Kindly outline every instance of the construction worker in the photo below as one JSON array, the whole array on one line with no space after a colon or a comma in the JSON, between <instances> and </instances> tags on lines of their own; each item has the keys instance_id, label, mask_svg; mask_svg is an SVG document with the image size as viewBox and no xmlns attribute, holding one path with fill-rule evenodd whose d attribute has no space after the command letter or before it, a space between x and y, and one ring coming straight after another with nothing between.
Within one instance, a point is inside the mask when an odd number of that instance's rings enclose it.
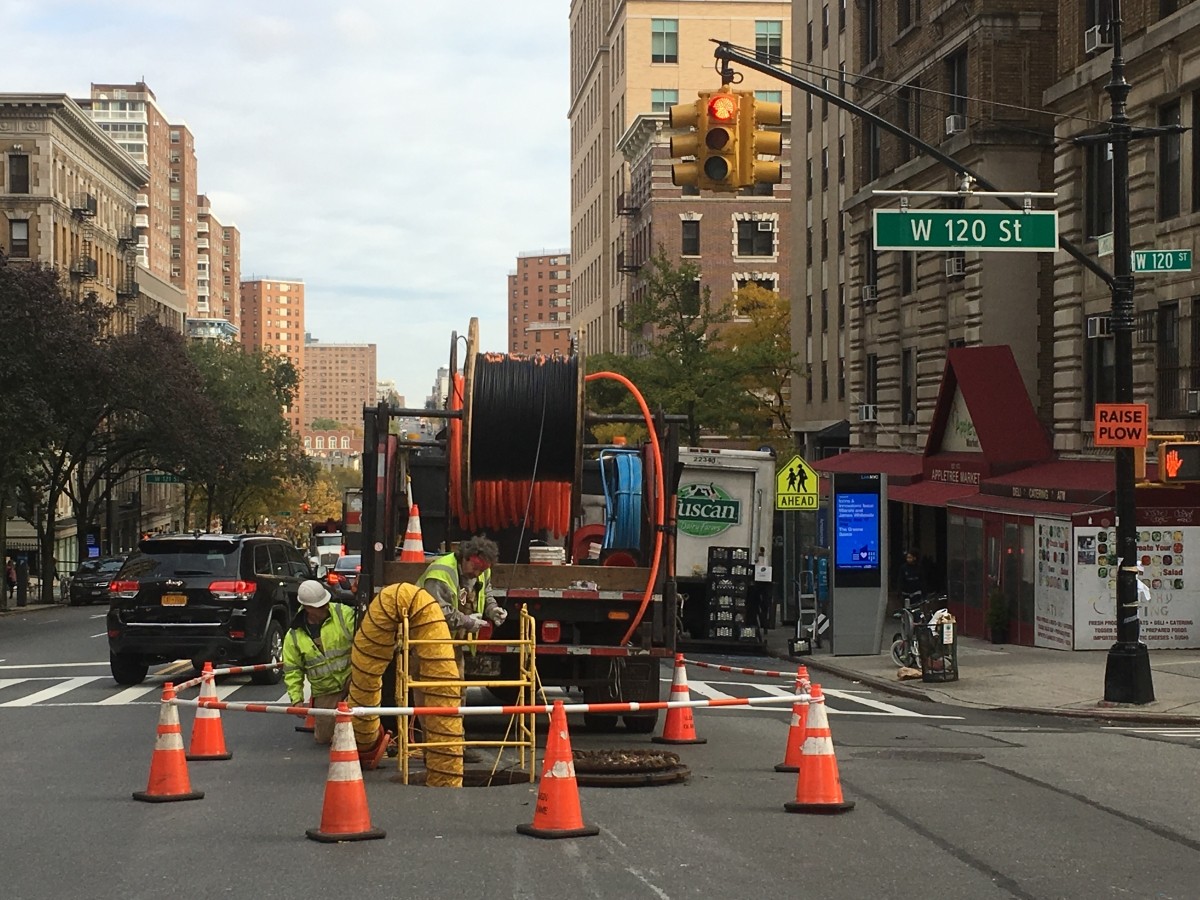
<instances>
[{"instance_id":1,"label":"construction worker","mask_svg":"<svg viewBox=\"0 0 1200 900\"><path fill-rule=\"evenodd\" d=\"M350 651L355 629L355 610L342 603L330 603L331 595L318 580L303 581L298 590L298 599L301 606L283 642L283 677L292 706L303 703L303 688L306 677L311 687L312 707L333 710L346 697L350 672ZM314 739L319 744L330 744L335 723L334 716L314 716Z\"/></svg>"},{"instance_id":2,"label":"construction worker","mask_svg":"<svg viewBox=\"0 0 1200 900\"><path fill-rule=\"evenodd\" d=\"M421 576L419 586L436 598L443 611L453 639L461 640L480 631L485 621L489 621L498 628L507 619L507 612L495 599L492 590L490 568L497 562L499 553L497 544L488 538L477 536L460 543L455 551L433 560ZM462 645L457 645L454 650L461 680L464 674L464 654Z\"/></svg>"}]
</instances>

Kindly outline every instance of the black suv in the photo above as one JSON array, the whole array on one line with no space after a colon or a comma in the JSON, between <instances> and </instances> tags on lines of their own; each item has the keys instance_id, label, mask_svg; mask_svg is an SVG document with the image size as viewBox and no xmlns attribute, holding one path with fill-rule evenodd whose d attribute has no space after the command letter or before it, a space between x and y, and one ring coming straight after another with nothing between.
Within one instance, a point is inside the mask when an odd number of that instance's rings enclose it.
<instances>
[{"instance_id":1,"label":"black suv","mask_svg":"<svg viewBox=\"0 0 1200 900\"><path fill-rule=\"evenodd\" d=\"M125 556L90 559L81 562L75 573L70 577L68 593L70 606L75 606L108 601L108 586L111 579L120 569L126 558Z\"/></svg>"},{"instance_id":2,"label":"black suv","mask_svg":"<svg viewBox=\"0 0 1200 900\"><path fill-rule=\"evenodd\" d=\"M284 634L298 606L297 591L302 581L314 576L302 552L286 540L265 534L183 534L158 536L141 541L108 586L110 607L107 619L111 673L118 684L131 685L143 682L150 664L189 657L198 671L207 660L217 665L280 662ZM282 680L280 669L252 673L254 683L273 684Z\"/></svg>"}]
</instances>

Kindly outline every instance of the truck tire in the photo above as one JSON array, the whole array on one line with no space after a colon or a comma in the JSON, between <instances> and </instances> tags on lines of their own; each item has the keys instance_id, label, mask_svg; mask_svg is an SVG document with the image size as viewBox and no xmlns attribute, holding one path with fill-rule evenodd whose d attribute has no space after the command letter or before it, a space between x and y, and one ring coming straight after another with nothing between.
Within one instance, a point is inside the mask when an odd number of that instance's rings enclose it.
<instances>
[{"instance_id":1,"label":"truck tire","mask_svg":"<svg viewBox=\"0 0 1200 900\"><path fill-rule=\"evenodd\" d=\"M622 717L625 730L630 733L637 734L649 734L654 732L657 727L659 717L657 711L652 713L646 713L626 715Z\"/></svg>"},{"instance_id":2,"label":"truck tire","mask_svg":"<svg viewBox=\"0 0 1200 900\"><path fill-rule=\"evenodd\" d=\"M585 713L583 718L585 726L590 732L607 733L613 732L617 730L618 716L614 714L607 714Z\"/></svg>"},{"instance_id":3,"label":"truck tire","mask_svg":"<svg viewBox=\"0 0 1200 900\"><path fill-rule=\"evenodd\" d=\"M110 668L114 681L120 685L137 685L144 681L148 671L148 664L145 660L134 655L110 652Z\"/></svg>"},{"instance_id":4,"label":"truck tire","mask_svg":"<svg viewBox=\"0 0 1200 900\"><path fill-rule=\"evenodd\" d=\"M276 663L282 662L283 630L277 620L273 619L268 624L263 649L259 657L255 660L255 664ZM270 685L281 683L282 678L282 671L281 666L268 670L251 673L251 680L253 684Z\"/></svg>"}]
</instances>

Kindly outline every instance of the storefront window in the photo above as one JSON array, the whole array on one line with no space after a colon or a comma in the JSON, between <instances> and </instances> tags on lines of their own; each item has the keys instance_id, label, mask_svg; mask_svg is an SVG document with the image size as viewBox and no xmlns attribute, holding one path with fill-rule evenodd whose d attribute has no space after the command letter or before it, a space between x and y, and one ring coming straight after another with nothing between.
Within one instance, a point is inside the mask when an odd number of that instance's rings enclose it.
<instances>
[{"instance_id":1,"label":"storefront window","mask_svg":"<svg viewBox=\"0 0 1200 900\"><path fill-rule=\"evenodd\" d=\"M951 610L973 630L982 627L982 599L984 595L983 572L983 528L982 519L957 515L947 515L947 586Z\"/></svg>"}]
</instances>

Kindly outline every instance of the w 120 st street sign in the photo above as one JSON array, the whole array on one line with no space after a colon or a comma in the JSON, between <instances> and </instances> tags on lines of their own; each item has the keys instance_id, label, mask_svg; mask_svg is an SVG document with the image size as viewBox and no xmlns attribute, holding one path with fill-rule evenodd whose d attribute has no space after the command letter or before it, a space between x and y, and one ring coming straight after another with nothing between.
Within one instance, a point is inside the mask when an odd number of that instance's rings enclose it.
<instances>
[{"instance_id":1,"label":"w 120 st street sign","mask_svg":"<svg viewBox=\"0 0 1200 900\"><path fill-rule=\"evenodd\" d=\"M964 250L1054 252L1058 247L1057 211L940 210L874 210L874 246L876 250Z\"/></svg>"}]
</instances>

